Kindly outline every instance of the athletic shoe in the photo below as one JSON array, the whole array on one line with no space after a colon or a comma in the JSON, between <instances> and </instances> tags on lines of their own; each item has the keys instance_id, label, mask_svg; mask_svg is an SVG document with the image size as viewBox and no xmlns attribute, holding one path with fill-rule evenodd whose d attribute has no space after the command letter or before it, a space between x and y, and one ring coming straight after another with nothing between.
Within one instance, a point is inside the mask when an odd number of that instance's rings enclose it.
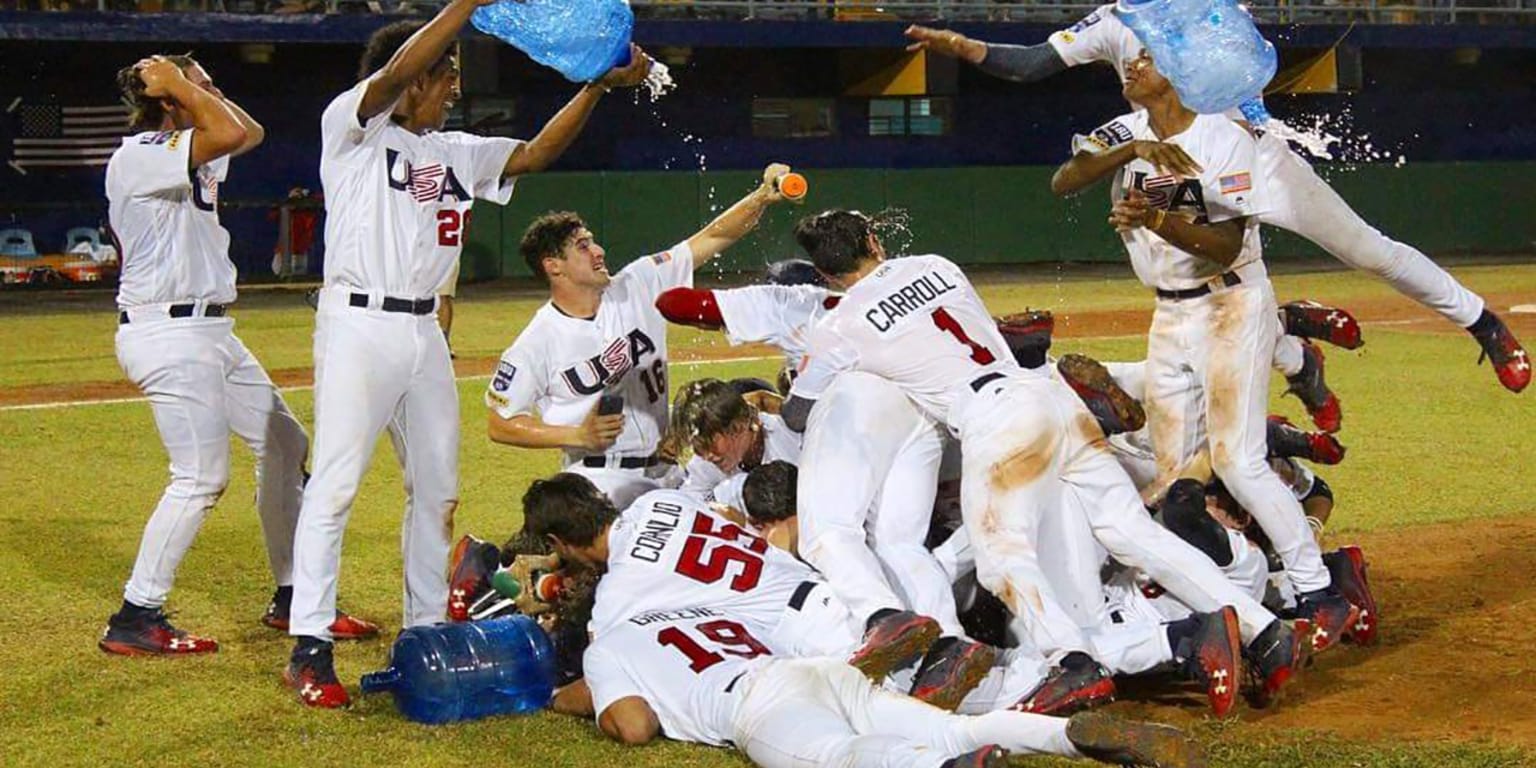
<instances>
[{"instance_id":1,"label":"athletic shoe","mask_svg":"<svg viewBox=\"0 0 1536 768\"><path fill-rule=\"evenodd\" d=\"M1189 640L1187 648L1174 650L1177 656L1184 659L1183 666L1185 673L1205 686L1213 714L1220 719L1227 716L1235 705L1242 669L1241 661L1242 647L1238 617L1233 607L1227 606L1218 611L1199 615L1199 625Z\"/></svg>"},{"instance_id":2,"label":"athletic shoe","mask_svg":"<svg viewBox=\"0 0 1536 768\"><path fill-rule=\"evenodd\" d=\"M1340 402L1328 388L1324 379L1324 356L1319 347L1311 342L1303 342L1303 369L1295 375L1286 377L1289 385L1286 394L1293 394L1300 399L1316 426L1325 432L1332 433L1340 429L1342 417Z\"/></svg>"},{"instance_id":3,"label":"athletic shoe","mask_svg":"<svg viewBox=\"0 0 1536 768\"><path fill-rule=\"evenodd\" d=\"M329 627L333 639L350 640L370 639L380 634L380 627L373 623L337 610L335 619ZM290 626L291 587L279 587L275 593L260 621L263 625L286 633Z\"/></svg>"},{"instance_id":4,"label":"athletic shoe","mask_svg":"<svg viewBox=\"0 0 1536 768\"><path fill-rule=\"evenodd\" d=\"M450 622L463 622L470 620L470 607L478 597L491 588L490 579L500 564L500 550L495 545L466 534L456 544L451 554L450 565L450 590L447 616Z\"/></svg>"},{"instance_id":5,"label":"athletic shoe","mask_svg":"<svg viewBox=\"0 0 1536 768\"><path fill-rule=\"evenodd\" d=\"M1298 629L1294 630L1278 619L1271 622L1244 650L1249 688L1247 692L1252 706L1261 709L1272 705L1278 701L1281 690L1299 670L1304 661L1301 639L1301 633L1308 631L1303 620L1298 620Z\"/></svg>"},{"instance_id":6,"label":"athletic shoe","mask_svg":"<svg viewBox=\"0 0 1536 768\"><path fill-rule=\"evenodd\" d=\"M960 638L944 638L933 645L922 662L909 695L937 707L954 712L963 700L989 672L996 658L996 651L992 646Z\"/></svg>"},{"instance_id":7,"label":"athletic shoe","mask_svg":"<svg viewBox=\"0 0 1536 768\"><path fill-rule=\"evenodd\" d=\"M1055 716L1063 716L1109 703L1114 700L1116 689L1109 671L1096 661L1090 659L1085 663L1057 667L1039 686L1010 708L1016 711Z\"/></svg>"},{"instance_id":8,"label":"athletic shoe","mask_svg":"<svg viewBox=\"0 0 1536 768\"><path fill-rule=\"evenodd\" d=\"M1312 301L1298 301L1281 305L1280 311L1285 333L1292 336L1320 340L1342 348L1353 350L1363 346L1361 327L1353 316L1344 309L1326 306Z\"/></svg>"},{"instance_id":9,"label":"athletic shoe","mask_svg":"<svg viewBox=\"0 0 1536 768\"><path fill-rule=\"evenodd\" d=\"M941 764L941 768L1006 768L1008 764L1008 752L998 745L987 745L978 749L947 760Z\"/></svg>"},{"instance_id":10,"label":"athletic shoe","mask_svg":"<svg viewBox=\"0 0 1536 768\"><path fill-rule=\"evenodd\" d=\"M121 611L111 616L97 647L106 652L129 656L153 655L160 656L183 656L217 652L218 644L216 640L190 634L173 626L161 608L139 610L128 613Z\"/></svg>"},{"instance_id":11,"label":"athletic shoe","mask_svg":"<svg viewBox=\"0 0 1536 768\"><path fill-rule=\"evenodd\" d=\"M1335 587L1299 596L1297 603L1297 616L1310 624L1310 634L1302 639L1309 642L1312 654L1320 653L1336 645L1358 623L1360 610Z\"/></svg>"},{"instance_id":12,"label":"athletic shoe","mask_svg":"<svg viewBox=\"0 0 1536 768\"><path fill-rule=\"evenodd\" d=\"M1172 726L1125 720L1101 712L1085 712L1072 715L1067 724L1066 735L1073 745L1088 758L1111 764L1153 766L1157 768L1203 768L1205 761L1200 748L1182 731Z\"/></svg>"},{"instance_id":13,"label":"athletic shoe","mask_svg":"<svg viewBox=\"0 0 1536 768\"><path fill-rule=\"evenodd\" d=\"M1349 545L1323 555L1323 560L1330 572L1334 586L1352 604L1359 609L1357 621L1346 632L1343 639L1363 646L1372 645L1376 642L1380 613L1368 583L1366 562L1362 551L1359 546Z\"/></svg>"},{"instance_id":14,"label":"athletic shoe","mask_svg":"<svg viewBox=\"0 0 1536 768\"><path fill-rule=\"evenodd\" d=\"M878 683L894 671L916 663L938 639L941 633L938 623L931 618L906 611L892 610L871 621L865 633L863 645L846 662L863 672L869 679Z\"/></svg>"},{"instance_id":15,"label":"athletic shoe","mask_svg":"<svg viewBox=\"0 0 1536 768\"><path fill-rule=\"evenodd\" d=\"M1485 310L1482 316L1469 330L1483 349L1478 361L1482 363L1485 358L1491 360L1496 374L1501 384L1511 391L1517 393L1528 387L1532 377L1531 364L1528 354L1504 322L1493 311Z\"/></svg>"},{"instance_id":16,"label":"athletic shoe","mask_svg":"<svg viewBox=\"0 0 1536 768\"><path fill-rule=\"evenodd\" d=\"M1101 363L1083 355L1069 354L1058 359L1057 367L1063 379L1068 383L1098 420L1106 435L1137 431L1145 425L1146 415L1141 403L1122 389Z\"/></svg>"},{"instance_id":17,"label":"athletic shoe","mask_svg":"<svg viewBox=\"0 0 1536 768\"><path fill-rule=\"evenodd\" d=\"M1267 442L1269 455L1284 458L1299 458L1322 465L1336 465L1343 460L1346 450L1336 437L1326 432L1307 432L1295 426L1283 416L1270 415L1267 424Z\"/></svg>"},{"instance_id":18,"label":"athletic shoe","mask_svg":"<svg viewBox=\"0 0 1536 768\"><path fill-rule=\"evenodd\" d=\"M1016 362L1022 367L1030 369L1037 368L1046 362L1054 328L1053 314L1048 310L1025 309L1025 311L994 319Z\"/></svg>"},{"instance_id":19,"label":"athletic shoe","mask_svg":"<svg viewBox=\"0 0 1536 768\"><path fill-rule=\"evenodd\" d=\"M299 700L307 706L321 708L341 708L350 706L350 696L337 677L334 668L331 643L321 642L306 642L301 640L294 650L289 663L283 673L284 682L298 693Z\"/></svg>"}]
</instances>

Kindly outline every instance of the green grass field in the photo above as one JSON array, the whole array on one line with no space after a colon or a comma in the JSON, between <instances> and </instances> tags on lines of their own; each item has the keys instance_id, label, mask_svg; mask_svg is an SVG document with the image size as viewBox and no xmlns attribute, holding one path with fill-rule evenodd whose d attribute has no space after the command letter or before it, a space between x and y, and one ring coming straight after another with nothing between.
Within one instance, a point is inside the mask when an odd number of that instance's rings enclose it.
<instances>
[{"instance_id":1,"label":"green grass field","mask_svg":"<svg viewBox=\"0 0 1536 768\"><path fill-rule=\"evenodd\" d=\"M0 759L6 765L150 764L173 765L574 765L685 766L744 765L745 760L724 751L669 744L628 751L602 740L590 724L546 714L427 729L401 720L388 699L362 699L350 712L307 712L277 680L290 642L256 623L272 587L253 512L250 456L237 448L232 483L181 569L172 604L179 625L220 639L220 653L197 659L147 660L106 656L94 647L106 617L117 605L146 518L166 480L166 462L145 403L133 402L0 411L0 498L5 498L0 586L6 596L0 662ZM1344 401L1347 462L1325 472L1340 501L1331 530L1358 533L1536 512L1528 496L1511 491L1536 464L1528 439L1536 430L1536 400L1500 389L1469 338L1441 322L1399 317L1377 324L1365 310L1367 346L1360 352L1329 351L1329 379ZM1517 740L1405 741L1388 732L1364 741L1336 738L1324 722L1306 731L1246 722L1197 724L1216 766L1507 766L1536 762L1536 743ZM101 296L14 311L26 301L8 296L0 322L0 388L118 381L108 298ZM354 509L345 543L340 592L343 608L399 628L401 477L387 444L381 445ZM458 529L498 541L520 525L517 503L529 480L556 470L555 457L493 446L484 436L483 379L461 380L463 447ZM982 280L990 307L999 313L1028 305L1075 312L1146 309L1148 293L1129 279L1075 275L1058 281L1048 271L1020 281L989 273ZM270 369L308 367L313 314L294 293L260 296L249 291L239 310L237 332ZM494 357L511 341L538 303L531 293L512 295L498 287L468 291L459 306L454 346L462 358ZM1407 311L1385 285L1347 273L1297 273L1276 278L1278 295ZM1469 286L1510 303L1536 301L1536 266L1507 265L1456 270ZM1082 337L1069 317L1058 323L1057 352L1082 351L1107 359L1136 359L1145 345L1132 331L1107 338ZM349 685L387 659L387 640L339 647L338 672ZM773 375L773 361L672 365L673 386L701 376ZM286 395L303 422L311 420L311 392L299 388ZM725 345L710 335L677 332L672 345ZM1277 411L1301 417L1296 401L1276 398Z\"/></svg>"}]
</instances>

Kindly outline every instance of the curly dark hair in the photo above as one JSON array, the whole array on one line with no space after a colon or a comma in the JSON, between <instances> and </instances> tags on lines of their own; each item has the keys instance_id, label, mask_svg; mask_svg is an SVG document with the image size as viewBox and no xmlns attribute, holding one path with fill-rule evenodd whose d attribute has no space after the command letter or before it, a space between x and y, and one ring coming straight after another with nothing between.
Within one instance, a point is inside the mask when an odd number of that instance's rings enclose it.
<instances>
[{"instance_id":1,"label":"curly dark hair","mask_svg":"<svg viewBox=\"0 0 1536 768\"><path fill-rule=\"evenodd\" d=\"M860 262L871 256L868 244L873 222L869 216L857 211L834 209L801 219L795 226L794 236L797 243L809 257L816 268L826 275L837 276L855 272Z\"/></svg>"},{"instance_id":2,"label":"curly dark hair","mask_svg":"<svg viewBox=\"0 0 1536 768\"><path fill-rule=\"evenodd\" d=\"M369 38L359 64L358 80L364 80L384 67L410 38L424 26L426 22L406 20L392 23L375 30ZM429 71L435 71L445 63L454 52L454 47L450 46L438 61L433 64Z\"/></svg>"},{"instance_id":3,"label":"curly dark hair","mask_svg":"<svg viewBox=\"0 0 1536 768\"><path fill-rule=\"evenodd\" d=\"M558 257L563 247L575 232L587 226L578 214L568 211L551 211L537 218L528 227L520 239L519 250L531 273L548 283L549 277L543 266L543 260L547 257Z\"/></svg>"},{"instance_id":4,"label":"curly dark hair","mask_svg":"<svg viewBox=\"0 0 1536 768\"><path fill-rule=\"evenodd\" d=\"M115 78L121 101L131 109L130 128L135 131L156 130L163 124L166 116L165 102L162 98L146 96L145 85L138 72L135 64L119 69ZM190 52L185 54L168 55L164 56L183 70L199 65Z\"/></svg>"},{"instance_id":5,"label":"curly dark hair","mask_svg":"<svg viewBox=\"0 0 1536 768\"><path fill-rule=\"evenodd\" d=\"M522 499L525 529L529 535L545 538L552 535L575 546L590 546L597 538L617 517L618 513L612 502L585 476L566 471L542 480L536 480L529 486Z\"/></svg>"},{"instance_id":6,"label":"curly dark hair","mask_svg":"<svg viewBox=\"0 0 1536 768\"><path fill-rule=\"evenodd\" d=\"M749 520L755 525L782 521L797 514L797 491L798 471L796 466L786 461L778 460L754 468L747 476L742 491L743 500Z\"/></svg>"}]
</instances>

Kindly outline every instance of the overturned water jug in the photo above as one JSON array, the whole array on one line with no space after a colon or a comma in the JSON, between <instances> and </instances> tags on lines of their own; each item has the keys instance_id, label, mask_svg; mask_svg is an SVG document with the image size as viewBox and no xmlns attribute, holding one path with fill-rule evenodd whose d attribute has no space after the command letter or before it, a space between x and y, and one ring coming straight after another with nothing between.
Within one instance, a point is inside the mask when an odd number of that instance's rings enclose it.
<instances>
[{"instance_id":1,"label":"overturned water jug","mask_svg":"<svg viewBox=\"0 0 1536 768\"><path fill-rule=\"evenodd\" d=\"M477 622L442 624L404 629L393 643L389 667L363 676L361 685L363 693L392 692L397 708L407 719L431 725L482 718L490 715L533 712L545 707L551 699L556 672L553 647L544 631L529 616L517 615Z\"/></svg>"},{"instance_id":2,"label":"overturned water jug","mask_svg":"<svg viewBox=\"0 0 1536 768\"><path fill-rule=\"evenodd\" d=\"M1118 0L1115 12L1150 52L1160 72L1172 83L1185 106L1202 114L1220 114L1238 107L1250 121L1260 125L1269 118L1262 104L1262 92L1277 70L1277 56L1274 48L1259 32L1246 8L1234 0Z\"/></svg>"},{"instance_id":3,"label":"overturned water jug","mask_svg":"<svg viewBox=\"0 0 1536 768\"><path fill-rule=\"evenodd\" d=\"M633 13L626 0L502 0L476 9L470 20L477 29L511 44L539 63L554 69L573 82L588 82L598 79L615 66L626 66L630 60L630 43L634 20Z\"/></svg>"}]
</instances>

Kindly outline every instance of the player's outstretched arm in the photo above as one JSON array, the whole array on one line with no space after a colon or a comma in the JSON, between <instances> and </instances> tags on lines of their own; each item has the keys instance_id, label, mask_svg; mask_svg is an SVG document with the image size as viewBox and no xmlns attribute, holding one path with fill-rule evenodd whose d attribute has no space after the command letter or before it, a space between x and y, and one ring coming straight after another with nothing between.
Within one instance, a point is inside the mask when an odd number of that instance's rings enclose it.
<instances>
[{"instance_id":1,"label":"player's outstretched arm","mask_svg":"<svg viewBox=\"0 0 1536 768\"><path fill-rule=\"evenodd\" d=\"M718 302L712 290L684 287L676 287L663 292L658 298L655 304L656 308L668 322L709 330L722 330L725 324Z\"/></svg>"},{"instance_id":2,"label":"player's outstretched arm","mask_svg":"<svg viewBox=\"0 0 1536 768\"><path fill-rule=\"evenodd\" d=\"M1067 69L1068 65L1049 42L1028 46L988 43L970 38L952 30L940 30L913 24L904 33L910 41L907 51L921 50L966 61L988 74L1015 82L1026 83L1044 79Z\"/></svg>"},{"instance_id":3,"label":"player's outstretched arm","mask_svg":"<svg viewBox=\"0 0 1536 768\"><path fill-rule=\"evenodd\" d=\"M424 74L436 63L454 42L461 29L478 6L490 4L496 0L453 0L430 21L407 40L383 68L371 76L358 109L359 122L364 122L390 108L417 77Z\"/></svg>"},{"instance_id":4,"label":"player's outstretched arm","mask_svg":"<svg viewBox=\"0 0 1536 768\"><path fill-rule=\"evenodd\" d=\"M190 112L195 130L189 152L189 164L192 169L236 151L248 140L247 132L237 117L220 98L189 80L178 65L161 55L137 62L135 68L144 85L145 96L171 100Z\"/></svg>"},{"instance_id":5,"label":"player's outstretched arm","mask_svg":"<svg viewBox=\"0 0 1536 768\"><path fill-rule=\"evenodd\" d=\"M1051 181L1052 192L1059 196L1073 195L1091 186L1134 159L1140 158L1152 163L1160 172L1186 177L1198 177L1201 167L1180 146L1162 142L1139 140L1121 144L1100 152L1080 151L1058 168Z\"/></svg>"},{"instance_id":6,"label":"player's outstretched arm","mask_svg":"<svg viewBox=\"0 0 1536 768\"><path fill-rule=\"evenodd\" d=\"M230 153L231 158L245 154L261 144L265 137L265 128L247 112L215 86L210 85L209 90L216 96L223 101L224 105L234 114L246 131L247 137L244 143L234 151Z\"/></svg>"},{"instance_id":7,"label":"player's outstretched arm","mask_svg":"<svg viewBox=\"0 0 1536 768\"><path fill-rule=\"evenodd\" d=\"M631 44L631 63L624 67L614 67L602 78L584 86L573 99L551 118L533 139L521 145L511 154L503 171L503 177L512 177L541 171L549 167L562 155L583 129L601 96L616 87L634 87L645 80L653 61L639 46Z\"/></svg>"},{"instance_id":8,"label":"player's outstretched arm","mask_svg":"<svg viewBox=\"0 0 1536 768\"><path fill-rule=\"evenodd\" d=\"M791 171L790 166L780 163L773 163L765 168L760 185L687 240L693 255L693 267L698 269L754 229L769 206L786 199L777 189L775 181Z\"/></svg>"}]
</instances>

